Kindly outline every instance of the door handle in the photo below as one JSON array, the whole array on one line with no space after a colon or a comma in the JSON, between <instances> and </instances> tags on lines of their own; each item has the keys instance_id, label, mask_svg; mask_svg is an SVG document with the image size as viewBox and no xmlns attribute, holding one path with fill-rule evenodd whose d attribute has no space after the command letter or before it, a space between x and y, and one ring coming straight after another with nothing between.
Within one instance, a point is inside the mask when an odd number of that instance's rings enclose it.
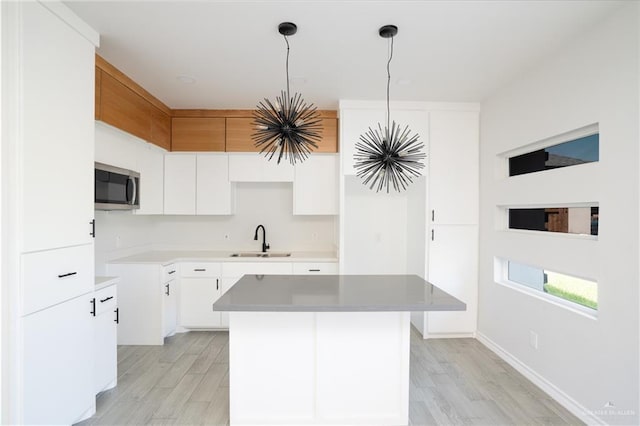
<instances>
[{"instance_id":1,"label":"door handle","mask_svg":"<svg viewBox=\"0 0 640 426\"><path fill-rule=\"evenodd\" d=\"M94 239L95 237L95 219L93 219L93 220L89 222L92 226L92 231L91 229L90 236L92 236Z\"/></svg>"},{"instance_id":2,"label":"door handle","mask_svg":"<svg viewBox=\"0 0 640 426\"><path fill-rule=\"evenodd\" d=\"M168 297L170 294L170 284L168 283L164 286L166 287L166 291L165 293Z\"/></svg>"},{"instance_id":3,"label":"door handle","mask_svg":"<svg viewBox=\"0 0 640 426\"><path fill-rule=\"evenodd\" d=\"M119 308L116 308L114 311L116 315L116 317L114 321L117 323L115 324L119 324Z\"/></svg>"},{"instance_id":4,"label":"door handle","mask_svg":"<svg viewBox=\"0 0 640 426\"><path fill-rule=\"evenodd\" d=\"M92 310L90 312L91 315L95 317L96 315L96 297L92 298L90 302L92 305Z\"/></svg>"},{"instance_id":5,"label":"door handle","mask_svg":"<svg viewBox=\"0 0 640 426\"><path fill-rule=\"evenodd\" d=\"M103 303L109 300L113 299L113 296L109 296L109 297L100 300L100 303Z\"/></svg>"},{"instance_id":6,"label":"door handle","mask_svg":"<svg viewBox=\"0 0 640 426\"><path fill-rule=\"evenodd\" d=\"M59 273L58 278L63 278L75 275L78 273L76 272L69 272L71 273L60 274Z\"/></svg>"}]
</instances>

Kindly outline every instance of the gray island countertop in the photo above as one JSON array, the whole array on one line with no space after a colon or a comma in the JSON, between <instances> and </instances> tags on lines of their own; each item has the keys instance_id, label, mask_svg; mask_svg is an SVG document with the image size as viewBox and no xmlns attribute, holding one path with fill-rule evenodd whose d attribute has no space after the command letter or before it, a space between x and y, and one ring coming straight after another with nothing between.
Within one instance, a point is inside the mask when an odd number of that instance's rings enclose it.
<instances>
[{"instance_id":1,"label":"gray island countertop","mask_svg":"<svg viewBox=\"0 0 640 426\"><path fill-rule=\"evenodd\" d=\"M416 275L245 275L228 291L213 304L213 311L296 312L339 312L412 311L466 311L466 304Z\"/></svg>"}]
</instances>

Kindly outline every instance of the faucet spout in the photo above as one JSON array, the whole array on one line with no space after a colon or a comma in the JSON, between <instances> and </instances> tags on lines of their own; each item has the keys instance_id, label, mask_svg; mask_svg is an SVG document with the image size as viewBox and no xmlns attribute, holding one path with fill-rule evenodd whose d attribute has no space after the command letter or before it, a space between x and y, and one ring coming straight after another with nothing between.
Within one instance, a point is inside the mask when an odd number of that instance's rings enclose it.
<instances>
[{"instance_id":1,"label":"faucet spout","mask_svg":"<svg viewBox=\"0 0 640 426\"><path fill-rule=\"evenodd\" d=\"M266 232L265 227L261 224L256 227L256 228L254 236L254 240L258 240L258 233L259 229L262 229L262 252L265 253L270 248L269 244L266 243Z\"/></svg>"}]
</instances>

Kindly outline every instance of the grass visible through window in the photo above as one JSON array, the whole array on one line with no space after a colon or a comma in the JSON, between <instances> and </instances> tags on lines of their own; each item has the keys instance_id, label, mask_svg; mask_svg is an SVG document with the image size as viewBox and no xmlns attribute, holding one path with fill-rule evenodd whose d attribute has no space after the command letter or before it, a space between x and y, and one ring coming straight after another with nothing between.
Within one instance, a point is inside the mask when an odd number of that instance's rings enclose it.
<instances>
[{"instance_id":1,"label":"grass visible through window","mask_svg":"<svg viewBox=\"0 0 640 426\"><path fill-rule=\"evenodd\" d=\"M507 261L508 265L508 280L510 281L550 295L594 310L598 310L598 286L597 282L587 280L559 273L546 270L542 268L511 261Z\"/></svg>"},{"instance_id":2,"label":"grass visible through window","mask_svg":"<svg viewBox=\"0 0 640 426\"><path fill-rule=\"evenodd\" d=\"M544 291L550 294L579 304L594 309L598 309L597 287L596 283L578 278L552 272L546 271L547 281L544 285Z\"/></svg>"}]
</instances>

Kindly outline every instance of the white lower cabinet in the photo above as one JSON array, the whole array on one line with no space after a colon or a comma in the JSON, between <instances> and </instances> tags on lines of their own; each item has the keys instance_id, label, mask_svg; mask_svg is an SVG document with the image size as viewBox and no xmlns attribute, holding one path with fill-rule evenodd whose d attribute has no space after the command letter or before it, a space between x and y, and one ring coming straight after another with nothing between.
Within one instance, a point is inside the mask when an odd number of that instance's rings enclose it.
<instances>
[{"instance_id":1,"label":"white lower cabinet","mask_svg":"<svg viewBox=\"0 0 640 426\"><path fill-rule=\"evenodd\" d=\"M94 389L96 394L105 390L113 388L117 382L117 326L119 313L117 306L117 286L114 284L95 292L96 316L95 320L94 343L94 381L95 385Z\"/></svg>"},{"instance_id":2,"label":"white lower cabinet","mask_svg":"<svg viewBox=\"0 0 640 426\"><path fill-rule=\"evenodd\" d=\"M177 270L176 266L172 264L163 268L162 311L163 337L169 336L174 334L176 330L178 318L177 310L178 306L178 291Z\"/></svg>"},{"instance_id":3,"label":"white lower cabinet","mask_svg":"<svg viewBox=\"0 0 640 426\"><path fill-rule=\"evenodd\" d=\"M22 318L23 332L23 362L22 366L23 390L23 413L22 424L72 424L91 416L95 411L94 372L94 319L92 305L93 293L89 293L31 314Z\"/></svg>"},{"instance_id":4,"label":"white lower cabinet","mask_svg":"<svg viewBox=\"0 0 640 426\"><path fill-rule=\"evenodd\" d=\"M118 289L118 299L119 321L117 338L119 345L163 345L165 337L175 332L177 320L177 281L171 277L177 275L177 270L174 265L163 266L156 264L109 264L107 268L109 275L121 277Z\"/></svg>"},{"instance_id":5,"label":"white lower cabinet","mask_svg":"<svg viewBox=\"0 0 640 426\"><path fill-rule=\"evenodd\" d=\"M221 313L213 311L212 304L219 298L222 293L220 273L221 275L221 265L218 263L209 263L207 262L199 263L186 262L181 264L180 289L180 326L188 329L201 328L222 328Z\"/></svg>"},{"instance_id":6,"label":"white lower cabinet","mask_svg":"<svg viewBox=\"0 0 640 426\"><path fill-rule=\"evenodd\" d=\"M333 275L339 273L338 262L297 262L292 264L292 273L295 275Z\"/></svg>"},{"instance_id":7,"label":"white lower cabinet","mask_svg":"<svg viewBox=\"0 0 640 426\"><path fill-rule=\"evenodd\" d=\"M426 312L425 331L425 337L452 336L461 335L465 336L475 334L477 317L477 285L478 263L477 253L478 247L478 227L474 225L432 225L433 238L429 243L429 258L428 281L467 304L467 311L455 312Z\"/></svg>"}]
</instances>

